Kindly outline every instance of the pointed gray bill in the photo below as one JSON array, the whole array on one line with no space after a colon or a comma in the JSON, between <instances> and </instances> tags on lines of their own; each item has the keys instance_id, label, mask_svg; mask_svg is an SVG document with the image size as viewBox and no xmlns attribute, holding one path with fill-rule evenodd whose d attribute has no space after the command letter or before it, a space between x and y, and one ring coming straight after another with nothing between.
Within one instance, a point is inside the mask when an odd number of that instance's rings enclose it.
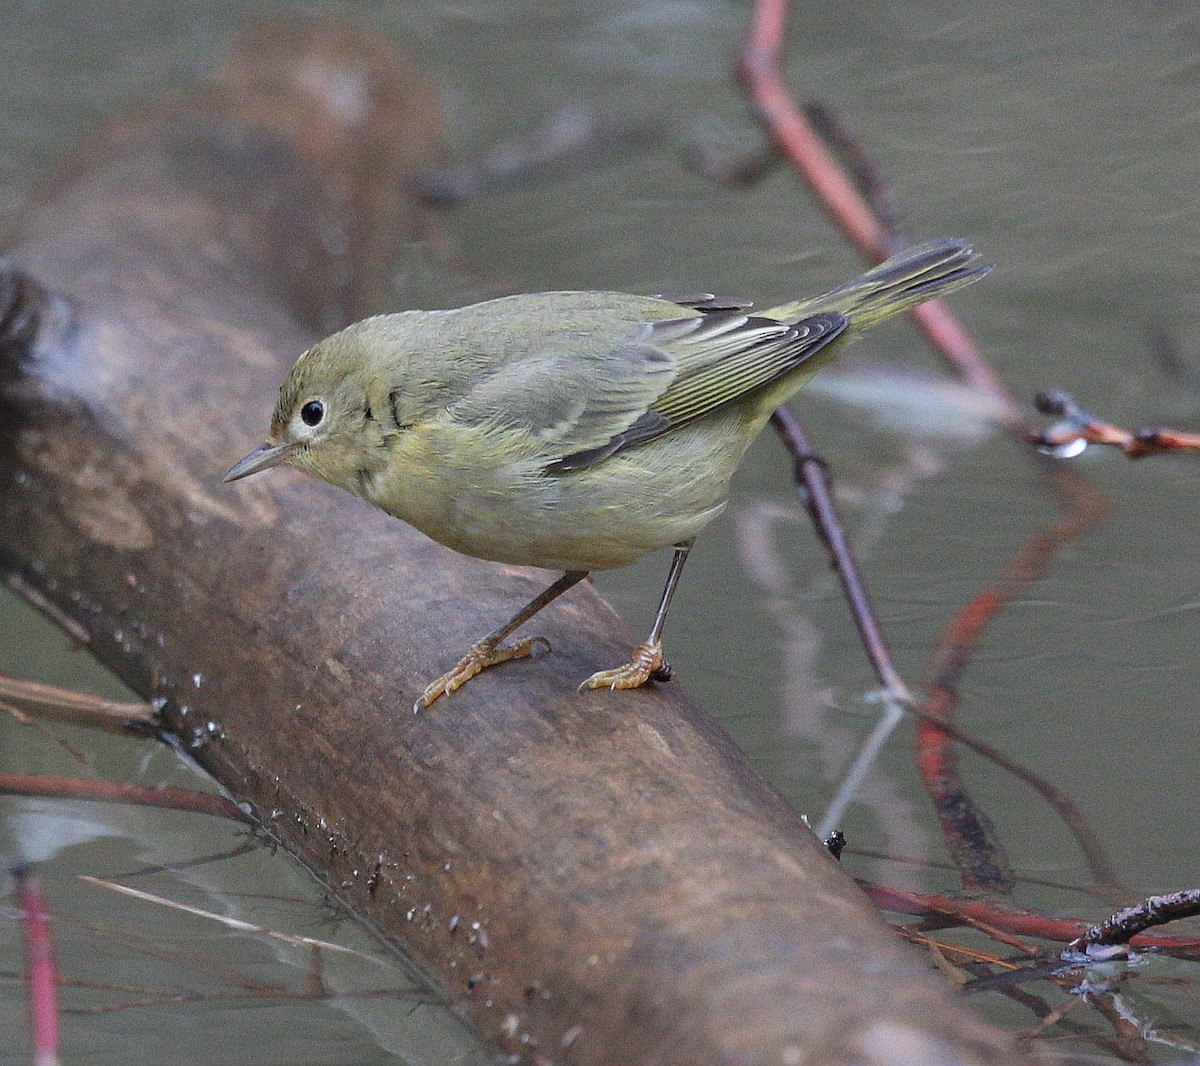
<instances>
[{"instance_id":1,"label":"pointed gray bill","mask_svg":"<svg viewBox=\"0 0 1200 1066\"><path fill-rule=\"evenodd\" d=\"M295 444L276 444L266 442L232 466L222 479L225 484L276 466L287 460L294 450Z\"/></svg>"}]
</instances>

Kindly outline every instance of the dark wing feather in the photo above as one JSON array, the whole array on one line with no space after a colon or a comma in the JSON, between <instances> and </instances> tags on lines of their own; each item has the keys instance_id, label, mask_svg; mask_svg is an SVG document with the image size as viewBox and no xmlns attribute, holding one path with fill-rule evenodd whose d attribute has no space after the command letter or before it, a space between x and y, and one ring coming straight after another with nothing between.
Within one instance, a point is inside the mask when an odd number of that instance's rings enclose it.
<instances>
[{"instance_id":1,"label":"dark wing feather","mask_svg":"<svg viewBox=\"0 0 1200 1066\"><path fill-rule=\"evenodd\" d=\"M568 454L547 467L551 471L568 471L591 465L627 447L642 443L712 412L772 382L804 363L846 329L849 321L839 313L820 314L790 325L734 312L712 312L702 316L654 322L647 342L671 357L677 369L673 380L634 423L602 444Z\"/></svg>"},{"instance_id":2,"label":"dark wing feather","mask_svg":"<svg viewBox=\"0 0 1200 1066\"><path fill-rule=\"evenodd\" d=\"M700 311L704 313L730 311L745 312L752 306L752 302L745 300L719 297L711 293L700 293L672 294L664 293L657 296L657 298Z\"/></svg>"}]
</instances>

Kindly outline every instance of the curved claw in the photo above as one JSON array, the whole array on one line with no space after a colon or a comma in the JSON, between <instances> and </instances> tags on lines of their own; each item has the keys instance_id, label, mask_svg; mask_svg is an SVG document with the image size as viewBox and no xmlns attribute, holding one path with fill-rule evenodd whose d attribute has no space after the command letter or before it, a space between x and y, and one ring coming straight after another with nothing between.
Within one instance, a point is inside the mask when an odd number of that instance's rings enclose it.
<instances>
[{"instance_id":1,"label":"curved claw","mask_svg":"<svg viewBox=\"0 0 1200 1066\"><path fill-rule=\"evenodd\" d=\"M497 645L485 640L472 645L465 656L449 671L427 686L421 695L413 704L413 714L419 714L443 695L449 695L485 669L511 659L548 653L551 649L550 643L542 636L519 640L510 645Z\"/></svg>"},{"instance_id":2,"label":"curved claw","mask_svg":"<svg viewBox=\"0 0 1200 1066\"><path fill-rule=\"evenodd\" d=\"M628 662L618 667L593 674L580 685L579 692L586 688L630 689L640 687L650 680L666 680L671 670L664 660L661 643L657 641L647 641L634 649Z\"/></svg>"}]
</instances>

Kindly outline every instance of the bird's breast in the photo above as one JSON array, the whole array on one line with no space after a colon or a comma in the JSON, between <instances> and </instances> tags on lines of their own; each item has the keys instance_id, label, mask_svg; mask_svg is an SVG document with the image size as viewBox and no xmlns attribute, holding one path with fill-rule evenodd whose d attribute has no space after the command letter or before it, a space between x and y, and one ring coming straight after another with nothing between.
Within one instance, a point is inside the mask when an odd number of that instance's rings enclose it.
<instances>
[{"instance_id":1,"label":"bird's breast","mask_svg":"<svg viewBox=\"0 0 1200 1066\"><path fill-rule=\"evenodd\" d=\"M413 428L395 441L385 466L364 483L362 494L371 502L450 548L482 559L561 570L599 570L625 565L648 553L693 537L722 510L738 449L724 446L722 437L685 430L630 449L588 467L557 474L548 473L546 457L490 438L472 439L467 430L458 430L449 440L446 433Z\"/></svg>"}]
</instances>

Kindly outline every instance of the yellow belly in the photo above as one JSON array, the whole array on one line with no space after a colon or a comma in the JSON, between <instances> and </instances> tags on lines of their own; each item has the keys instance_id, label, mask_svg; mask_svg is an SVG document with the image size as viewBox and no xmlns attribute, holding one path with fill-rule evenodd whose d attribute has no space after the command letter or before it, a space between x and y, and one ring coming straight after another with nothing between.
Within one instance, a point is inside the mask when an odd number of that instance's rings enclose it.
<instances>
[{"instance_id":1,"label":"yellow belly","mask_svg":"<svg viewBox=\"0 0 1200 1066\"><path fill-rule=\"evenodd\" d=\"M364 488L364 495L373 503L455 550L480 558L559 570L600 570L626 565L647 553L693 538L724 509L731 474L754 431L740 419L727 417L718 425L704 419L584 468L556 475L544 473L545 458L536 455L503 462L486 463L487 455L510 455L509 447L489 447L487 441L445 440L445 430L410 431L389 453L389 461ZM470 453L476 460L466 467L445 458Z\"/></svg>"}]
</instances>

